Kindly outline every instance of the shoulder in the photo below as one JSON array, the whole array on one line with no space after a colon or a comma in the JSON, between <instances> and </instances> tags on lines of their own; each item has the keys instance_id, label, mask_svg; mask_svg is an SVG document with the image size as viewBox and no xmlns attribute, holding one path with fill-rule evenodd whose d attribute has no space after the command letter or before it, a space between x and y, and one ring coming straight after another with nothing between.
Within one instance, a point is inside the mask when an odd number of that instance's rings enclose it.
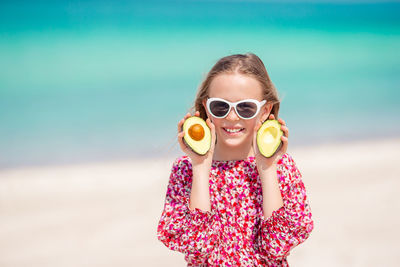
<instances>
[{"instance_id":1,"label":"shoulder","mask_svg":"<svg viewBox=\"0 0 400 267\"><path fill-rule=\"evenodd\" d=\"M178 183L185 182L190 182L192 177L192 164L190 158L187 156L182 156L177 158L176 158L173 164L171 172L171 182L180 182Z\"/></svg>"},{"instance_id":2,"label":"shoulder","mask_svg":"<svg viewBox=\"0 0 400 267\"><path fill-rule=\"evenodd\" d=\"M186 156L181 156L175 159L174 163L173 164L173 171L174 169L178 170L185 169L190 169L192 168L192 164L190 159L189 157L185 155Z\"/></svg>"},{"instance_id":3,"label":"shoulder","mask_svg":"<svg viewBox=\"0 0 400 267\"><path fill-rule=\"evenodd\" d=\"M295 162L293 158L289 153L284 153L286 154L283 154L278 162L278 166L285 167L294 167L296 166Z\"/></svg>"},{"instance_id":4,"label":"shoulder","mask_svg":"<svg viewBox=\"0 0 400 267\"><path fill-rule=\"evenodd\" d=\"M290 183L297 182L301 180L301 174L293 158L289 153L285 153L278 162L278 172L279 178L281 182L288 182Z\"/></svg>"}]
</instances>

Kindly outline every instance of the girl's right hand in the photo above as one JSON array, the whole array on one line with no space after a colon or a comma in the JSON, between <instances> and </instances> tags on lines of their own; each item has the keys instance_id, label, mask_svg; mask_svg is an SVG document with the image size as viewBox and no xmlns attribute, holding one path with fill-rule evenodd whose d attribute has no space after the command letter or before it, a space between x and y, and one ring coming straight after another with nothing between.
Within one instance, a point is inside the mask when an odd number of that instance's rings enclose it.
<instances>
[{"instance_id":1,"label":"girl's right hand","mask_svg":"<svg viewBox=\"0 0 400 267\"><path fill-rule=\"evenodd\" d=\"M183 138L185 133L184 132L182 128L184 123L186 119L187 119L192 116L188 112L183 119L179 121L178 126L178 141L181 148L184 153L188 155L191 160L193 165L197 165L206 164L210 166L211 166L215 145L216 137L214 124L209 120L211 119L207 118L206 123L210 129L211 131L211 146L209 151L204 155L200 155L194 152L184 143ZM200 116L200 115L199 111L196 111L194 115L198 117Z\"/></svg>"}]
</instances>

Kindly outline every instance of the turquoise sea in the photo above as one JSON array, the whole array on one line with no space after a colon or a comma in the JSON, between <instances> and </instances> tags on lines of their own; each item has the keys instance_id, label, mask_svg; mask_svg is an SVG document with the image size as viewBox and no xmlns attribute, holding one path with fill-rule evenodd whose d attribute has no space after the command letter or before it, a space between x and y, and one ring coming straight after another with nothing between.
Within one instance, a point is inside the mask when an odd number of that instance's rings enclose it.
<instances>
[{"instance_id":1,"label":"turquoise sea","mask_svg":"<svg viewBox=\"0 0 400 267\"><path fill-rule=\"evenodd\" d=\"M225 1L1 1L0 6L0 169L28 165L55 164L122 159L136 157L156 157L179 154L179 148L176 141L176 124L192 105L197 88L206 73L219 58L234 53L254 52L263 60L272 80L278 89L282 100L280 116L286 120L291 132L290 145L294 146L392 137L400 135L400 3L320 2L305 2Z\"/></svg>"}]
</instances>

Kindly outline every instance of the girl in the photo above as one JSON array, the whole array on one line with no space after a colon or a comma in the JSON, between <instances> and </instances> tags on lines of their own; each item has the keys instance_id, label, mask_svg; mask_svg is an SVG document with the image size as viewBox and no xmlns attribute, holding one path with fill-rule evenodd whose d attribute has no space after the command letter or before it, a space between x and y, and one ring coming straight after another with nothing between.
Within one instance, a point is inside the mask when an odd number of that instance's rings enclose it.
<instances>
[{"instance_id":1,"label":"girl","mask_svg":"<svg viewBox=\"0 0 400 267\"><path fill-rule=\"evenodd\" d=\"M287 153L289 130L283 119L278 119L284 134L281 138L282 146L271 158L266 158L260 154L255 142L257 130L265 120L278 118L279 104L276 90L270 79L263 63L256 55L249 53L228 56L220 59L213 67L200 87L195 102L195 115L204 119L211 130L212 136L211 149L203 156L197 155L184 144L182 126L189 113L178 124L178 140L181 148L186 155L177 159L173 165L166 196L165 204L158 227L158 239L171 249L184 253L189 266L288 266L287 259L290 250L307 239L313 228L312 216L301 175L292 157ZM246 105L246 112L234 104L242 100L251 100Z\"/></svg>"}]
</instances>

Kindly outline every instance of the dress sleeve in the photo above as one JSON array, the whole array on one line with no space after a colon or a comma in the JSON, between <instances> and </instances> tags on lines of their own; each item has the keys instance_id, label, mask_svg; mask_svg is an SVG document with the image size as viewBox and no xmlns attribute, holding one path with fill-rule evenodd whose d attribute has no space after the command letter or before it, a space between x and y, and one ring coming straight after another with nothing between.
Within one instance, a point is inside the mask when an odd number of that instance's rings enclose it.
<instances>
[{"instance_id":1,"label":"dress sleeve","mask_svg":"<svg viewBox=\"0 0 400 267\"><path fill-rule=\"evenodd\" d=\"M189 201L191 188L192 174L191 164L187 158L181 157L174 162L171 173L166 195L164 208L158 225L157 232L158 239L170 249L184 253L186 261L190 264L200 264L206 261L214 246L217 240L214 223L215 213L203 211L199 209L189 210Z\"/></svg>"},{"instance_id":2,"label":"dress sleeve","mask_svg":"<svg viewBox=\"0 0 400 267\"><path fill-rule=\"evenodd\" d=\"M284 206L274 211L269 218L261 217L261 232L259 236L259 246L261 250L261 255L269 259L274 259L279 260L288 256L290 250L294 247L305 241L308 237L313 229L314 225L310 208L306 194L306 190L301 178L301 174L296 165L292 157L286 153L282 157L278 163L278 177Z\"/></svg>"}]
</instances>

